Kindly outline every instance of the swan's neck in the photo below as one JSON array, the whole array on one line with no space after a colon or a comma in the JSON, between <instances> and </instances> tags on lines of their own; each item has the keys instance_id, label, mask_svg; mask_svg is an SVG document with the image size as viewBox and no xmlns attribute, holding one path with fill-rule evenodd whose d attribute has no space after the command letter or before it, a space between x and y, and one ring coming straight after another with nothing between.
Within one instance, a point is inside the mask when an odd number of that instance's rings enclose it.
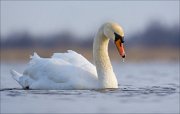
<instances>
[{"instance_id":1,"label":"swan's neck","mask_svg":"<svg viewBox=\"0 0 180 114\"><path fill-rule=\"evenodd\" d=\"M108 51L108 46L109 40L108 38L104 36L103 32L100 30L99 30L94 40L93 47L93 58L96 66L98 77L99 84L100 88L117 88L118 86L116 77L113 71L113 69L109 58Z\"/></svg>"}]
</instances>

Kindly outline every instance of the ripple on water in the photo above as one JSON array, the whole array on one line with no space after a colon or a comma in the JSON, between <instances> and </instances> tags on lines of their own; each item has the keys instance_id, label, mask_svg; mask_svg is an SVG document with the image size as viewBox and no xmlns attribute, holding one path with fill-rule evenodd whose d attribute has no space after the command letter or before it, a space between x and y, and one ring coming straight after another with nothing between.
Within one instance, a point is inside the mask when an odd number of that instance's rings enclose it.
<instances>
[{"instance_id":1,"label":"ripple on water","mask_svg":"<svg viewBox=\"0 0 180 114\"><path fill-rule=\"evenodd\" d=\"M131 85L127 85L119 87L121 88L115 89L110 89L92 90L25 90L18 88L5 88L0 90L2 94L3 93L4 93L8 96L12 97L23 96L28 94L37 95L50 95L67 96L73 96L90 97L95 97L98 95L113 95L117 97L133 97L148 96L167 96L172 94L179 93L179 86L174 84L167 84L169 85L165 87L161 86L142 87L134 87Z\"/></svg>"}]
</instances>

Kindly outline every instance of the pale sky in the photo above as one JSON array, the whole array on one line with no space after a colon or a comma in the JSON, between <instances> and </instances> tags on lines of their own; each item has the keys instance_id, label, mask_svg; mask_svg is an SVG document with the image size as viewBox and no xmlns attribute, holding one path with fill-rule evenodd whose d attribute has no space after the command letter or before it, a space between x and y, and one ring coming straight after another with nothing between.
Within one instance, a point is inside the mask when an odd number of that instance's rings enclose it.
<instances>
[{"instance_id":1,"label":"pale sky","mask_svg":"<svg viewBox=\"0 0 180 114\"><path fill-rule=\"evenodd\" d=\"M33 35L50 34L67 30L73 31L77 35L81 36L95 33L101 24L107 21L113 21L118 23L124 28L125 36L138 31L142 31L152 20L159 20L163 24L167 24L169 27L175 24L179 24L179 1L82 1L23 1L1 1L1 35L5 36L10 33L14 32L23 31L27 31L33 34Z\"/></svg>"}]
</instances>

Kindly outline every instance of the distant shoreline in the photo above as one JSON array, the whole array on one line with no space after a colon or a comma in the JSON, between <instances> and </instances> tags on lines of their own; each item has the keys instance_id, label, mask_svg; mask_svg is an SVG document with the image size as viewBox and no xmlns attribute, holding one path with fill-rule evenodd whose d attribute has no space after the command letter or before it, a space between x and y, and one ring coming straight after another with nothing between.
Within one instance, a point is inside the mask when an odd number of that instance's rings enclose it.
<instances>
[{"instance_id":1,"label":"distant shoreline","mask_svg":"<svg viewBox=\"0 0 180 114\"><path fill-rule=\"evenodd\" d=\"M29 61L30 59L30 55L31 55L35 52L37 52L41 57L45 57L46 58L51 57L53 53L63 53L68 51L66 50L73 50L81 54L89 60L92 61L92 49L87 48L81 49L83 48L73 47L68 48L66 47L59 47L55 48L27 48L23 49L21 48L5 49L1 49L1 61ZM179 48L165 47L158 48L134 47L135 48L126 49L126 54L127 56L126 61L137 61L135 62L144 61L152 60L163 61L178 61L179 59ZM115 47L109 49L109 55L111 60L116 60L121 59L117 51L117 49L115 49Z\"/></svg>"}]
</instances>

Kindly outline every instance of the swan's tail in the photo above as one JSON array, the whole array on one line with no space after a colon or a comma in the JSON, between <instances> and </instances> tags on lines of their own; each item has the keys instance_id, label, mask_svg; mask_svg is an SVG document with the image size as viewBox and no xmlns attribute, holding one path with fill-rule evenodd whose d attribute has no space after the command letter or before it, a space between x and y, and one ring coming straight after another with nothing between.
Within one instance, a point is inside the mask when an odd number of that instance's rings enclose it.
<instances>
[{"instance_id":1,"label":"swan's tail","mask_svg":"<svg viewBox=\"0 0 180 114\"><path fill-rule=\"evenodd\" d=\"M10 70L10 72L12 76L13 79L16 80L23 88L23 86L20 82L20 77L23 75L14 70Z\"/></svg>"}]
</instances>

